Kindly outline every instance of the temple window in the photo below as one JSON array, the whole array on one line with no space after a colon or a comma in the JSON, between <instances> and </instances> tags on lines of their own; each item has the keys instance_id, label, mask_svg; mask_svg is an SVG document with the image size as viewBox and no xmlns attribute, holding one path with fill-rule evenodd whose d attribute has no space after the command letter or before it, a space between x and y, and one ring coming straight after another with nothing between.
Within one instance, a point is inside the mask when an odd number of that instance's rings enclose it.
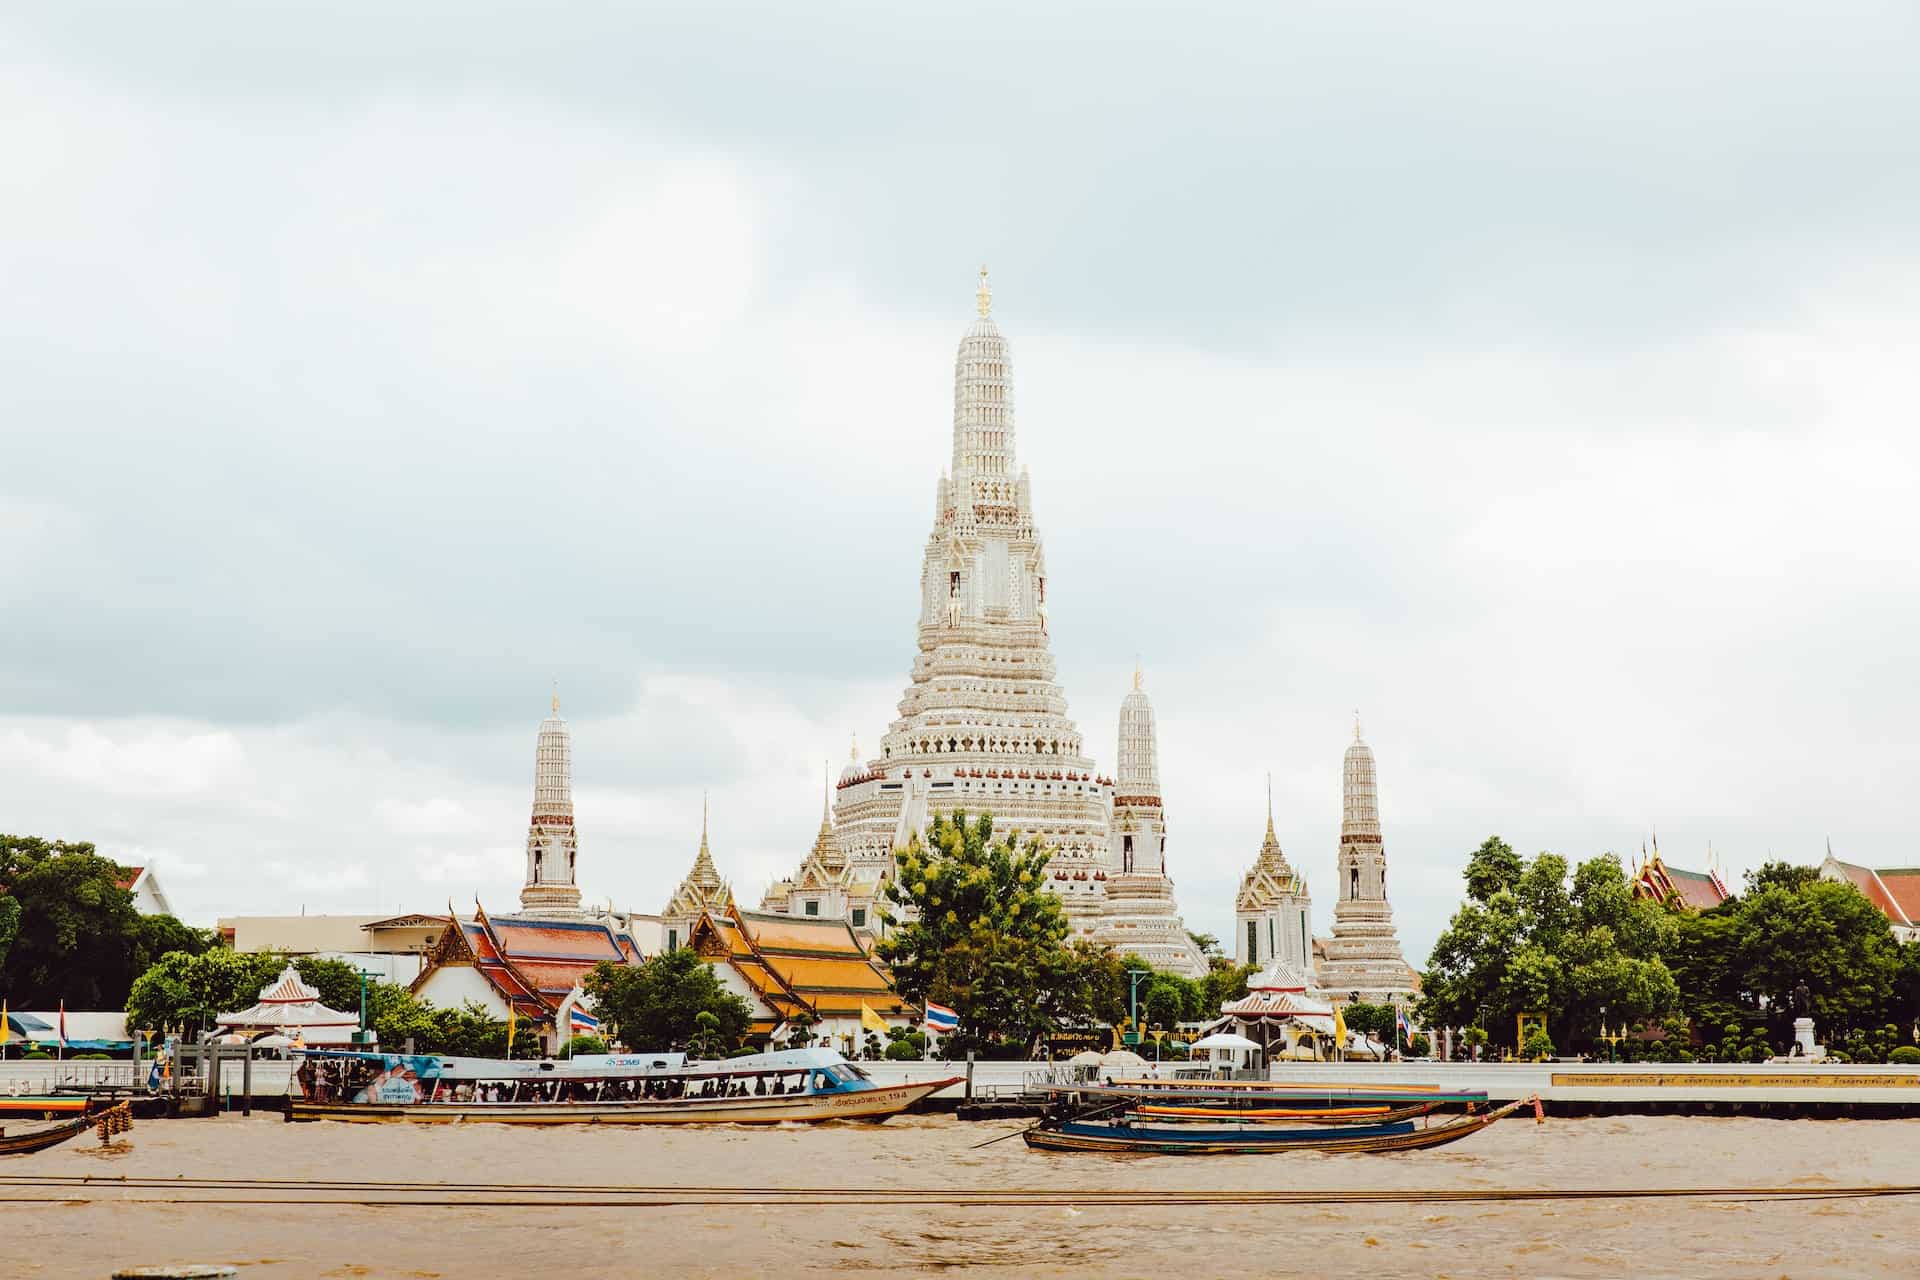
<instances>
[{"instance_id":1,"label":"temple window","mask_svg":"<svg viewBox=\"0 0 1920 1280\"><path fill-rule=\"evenodd\" d=\"M1247 963L1256 964L1258 959L1257 950L1257 940L1258 936L1257 921L1249 920L1246 925L1247 941Z\"/></svg>"},{"instance_id":2,"label":"temple window","mask_svg":"<svg viewBox=\"0 0 1920 1280\"><path fill-rule=\"evenodd\" d=\"M666 949L670 951L677 949L679 945L677 929L667 929L666 942Z\"/></svg>"},{"instance_id":3,"label":"temple window","mask_svg":"<svg viewBox=\"0 0 1920 1280\"><path fill-rule=\"evenodd\" d=\"M1357 866L1350 869L1350 886L1349 899L1355 899L1359 898L1359 890L1360 874Z\"/></svg>"},{"instance_id":4,"label":"temple window","mask_svg":"<svg viewBox=\"0 0 1920 1280\"><path fill-rule=\"evenodd\" d=\"M804 914L808 916L819 916L819 900L808 899L804 903Z\"/></svg>"},{"instance_id":5,"label":"temple window","mask_svg":"<svg viewBox=\"0 0 1920 1280\"><path fill-rule=\"evenodd\" d=\"M866 909L863 907L854 907L851 912L851 923L856 928L864 927L866 923Z\"/></svg>"}]
</instances>

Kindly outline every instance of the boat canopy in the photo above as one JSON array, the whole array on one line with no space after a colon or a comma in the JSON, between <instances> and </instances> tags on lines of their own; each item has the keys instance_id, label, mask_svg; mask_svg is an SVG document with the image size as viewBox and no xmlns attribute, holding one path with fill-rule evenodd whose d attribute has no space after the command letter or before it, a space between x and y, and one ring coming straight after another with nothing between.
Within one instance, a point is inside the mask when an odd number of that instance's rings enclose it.
<instances>
[{"instance_id":1,"label":"boat canopy","mask_svg":"<svg viewBox=\"0 0 1920 1280\"><path fill-rule=\"evenodd\" d=\"M315 1060L360 1060L376 1062L388 1068L405 1068L421 1079L493 1081L544 1079L591 1079L704 1078L825 1070L848 1064L839 1052L820 1048L786 1050L711 1061L689 1061L683 1052L582 1055L563 1059L513 1060L426 1055L406 1055L311 1049L295 1055Z\"/></svg>"}]
</instances>

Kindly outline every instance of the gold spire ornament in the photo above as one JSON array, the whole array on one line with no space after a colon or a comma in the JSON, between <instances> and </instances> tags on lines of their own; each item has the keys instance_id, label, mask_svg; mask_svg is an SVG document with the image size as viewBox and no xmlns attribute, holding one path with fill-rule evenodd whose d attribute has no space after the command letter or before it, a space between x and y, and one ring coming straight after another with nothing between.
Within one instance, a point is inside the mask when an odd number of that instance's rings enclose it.
<instances>
[{"instance_id":1,"label":"gold spire ornament","mask_svg":"<svg viewBox=\"0 0 1920 1280\"><path fill-rule=\"evenodd\" d=\"M992 295L988 280L988 267L983 263L979 272L979 283L976 293L978 315L984 318L990 315Z\"/></svg>"}]
</instances>

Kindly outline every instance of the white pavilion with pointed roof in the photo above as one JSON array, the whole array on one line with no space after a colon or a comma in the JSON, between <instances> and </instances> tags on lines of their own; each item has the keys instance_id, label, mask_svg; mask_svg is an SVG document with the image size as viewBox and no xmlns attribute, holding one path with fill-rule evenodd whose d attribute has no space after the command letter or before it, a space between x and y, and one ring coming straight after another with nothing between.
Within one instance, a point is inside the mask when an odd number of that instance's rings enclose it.
<instances>
[{"instance_id":1,"label":"white pavilion with pointed roof","mask_svg":"<svg viewBox=\"0 0 1920 1280\"><path fill-rule=\"evenodd\" d=\"M215 1023L221 1031L253 1035L277 1033L307 1044L349 1044L359 1028L359 1013L331 1009L321 1003L319 991L305 982L290 961L275 980L260 990L256 1003L245 1010L218 1015Z\"/></svg>"},{"instance_id":2,"label":"white pavilion with pointed roof","mask_svg":"<svg viewBox=\"0 0 1920 1280\"><path fill-rule=\"evenodd\" d=\"M937 814L991 812L998 831L1036 837L1053 850L1051 876L1078 934L1092 935L1104 911L1112 785L1095 770L1056 678L1047 632L1047 570L1027 473L1018 463L1010 347L990 314L992 297L983 267L976 296L978 316L961 339L956 356L950 469L938 480L933 524L924 548L916 651L908 685L877 755L852 765L839 782L832 815L836 840L854 877L876 882L891 872L895 851Z\"/></svg>"}]
</instances>

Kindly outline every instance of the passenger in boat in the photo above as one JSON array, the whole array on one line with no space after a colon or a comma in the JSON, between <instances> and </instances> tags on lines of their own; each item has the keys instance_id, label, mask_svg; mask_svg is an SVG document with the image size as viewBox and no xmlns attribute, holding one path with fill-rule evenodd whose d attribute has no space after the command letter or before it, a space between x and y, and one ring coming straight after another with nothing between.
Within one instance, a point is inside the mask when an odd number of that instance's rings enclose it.
<instances>
[{"instance_id":1,"label":"passenger in boat","mask_svg":"<svg viewBox=\"0 0 1920 1280\"><path fill-rule=\"evenodd\" d=\"M767 1091L766 1079L764 1075L755 1077L755 1084L754 1091L757 1096L765 1096Z\"/></svg>"}]
</instances>

